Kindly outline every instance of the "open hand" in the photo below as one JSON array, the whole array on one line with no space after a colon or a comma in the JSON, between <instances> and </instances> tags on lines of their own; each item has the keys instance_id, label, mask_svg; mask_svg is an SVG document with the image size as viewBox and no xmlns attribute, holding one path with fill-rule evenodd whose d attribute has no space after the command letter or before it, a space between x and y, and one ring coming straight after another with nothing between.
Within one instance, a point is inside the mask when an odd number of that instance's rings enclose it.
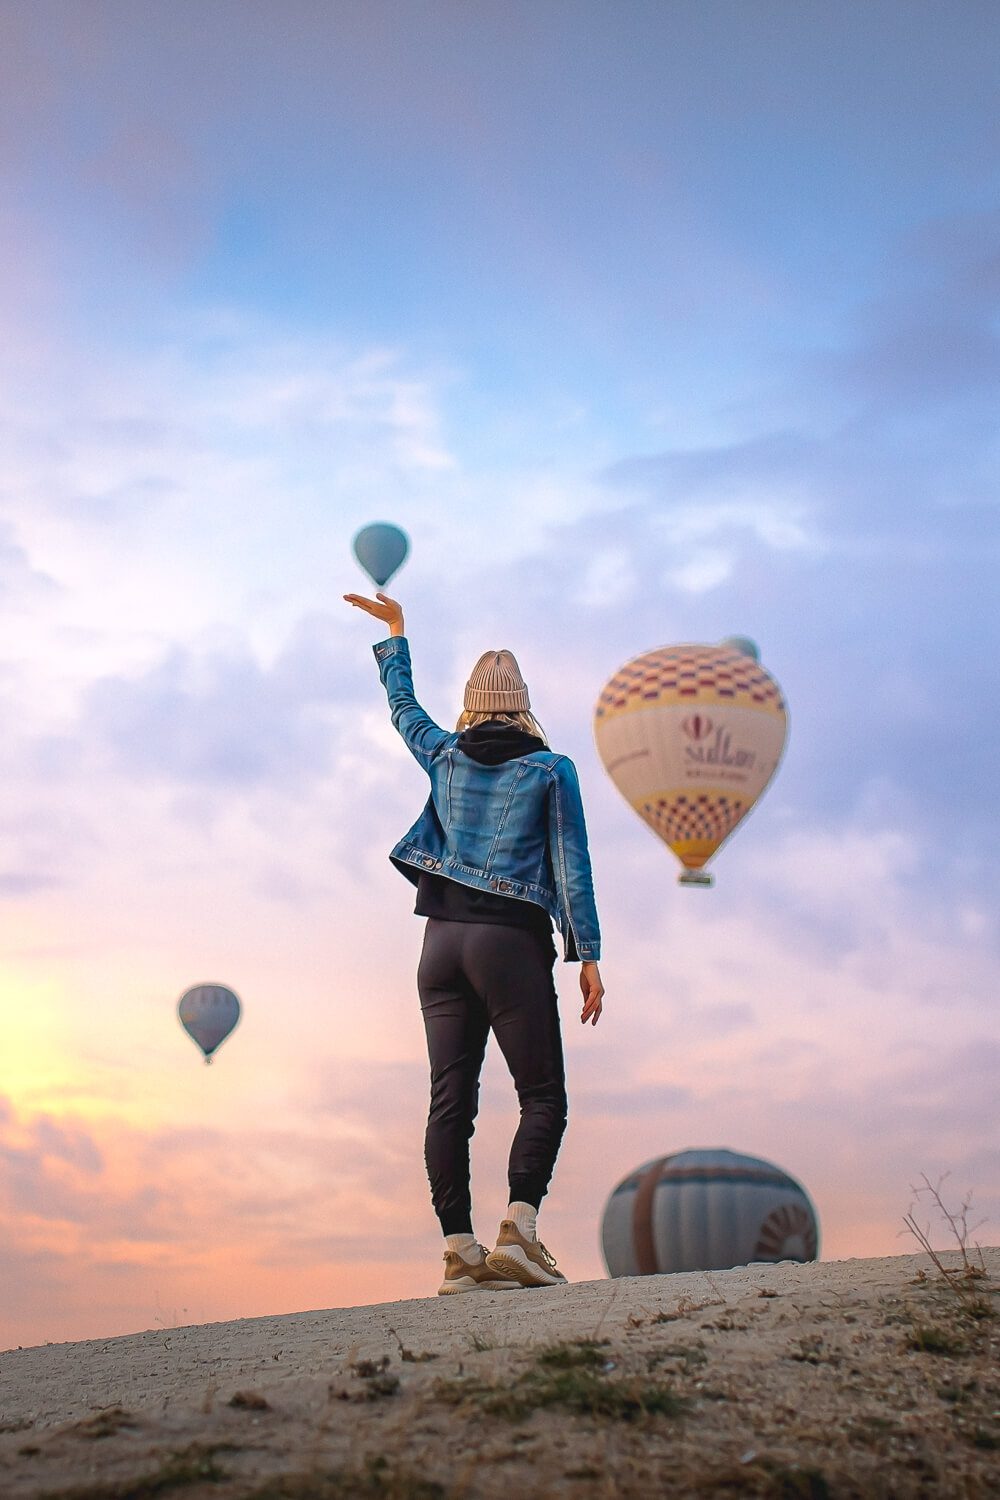
<instances>
[{"instance_id":1,"label":"open hand","mask_svg":"<svg viewBox=\"0 0 1000 1500\"><path fill-rule=\"evenodd\" d=\"M353 606L361 609L388 625L392 635L404 635L403 611L399 603L379 591L374 600L357 594L344 594L344 599Z\"/></svg>"},{"instance_id":2,"label":"open hand","mask_svg":"<svg viewBox=\"0 0 1000 1500\"><path fill-rule=\"evenodd\" d=\"M595 1026L602 1012L602 999L605 992L597 963L593 961L587 961L581 965L580 982L584 1000L580 1023L585 1024L589 1018Z\"/></svg>"}]
</instances>

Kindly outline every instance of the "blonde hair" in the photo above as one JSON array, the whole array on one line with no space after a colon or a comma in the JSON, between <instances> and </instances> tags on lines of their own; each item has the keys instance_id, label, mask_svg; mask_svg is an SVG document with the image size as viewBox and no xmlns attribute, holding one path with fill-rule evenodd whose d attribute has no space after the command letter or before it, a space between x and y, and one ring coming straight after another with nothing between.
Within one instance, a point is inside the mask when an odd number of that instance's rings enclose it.
<instances>
[{"instance_id":1,"label":"blonde hair","mask_svg":"<svg viewBox=\"0 0 1000 1500\"><path fill-rule=\"evenodd\" d=\"M548 740L543 728L530 711L471 711L465 708L459 716L456 727L459 732L488 721L499 722L539 737L548 748Z\"/></svg>"}]
</instances>

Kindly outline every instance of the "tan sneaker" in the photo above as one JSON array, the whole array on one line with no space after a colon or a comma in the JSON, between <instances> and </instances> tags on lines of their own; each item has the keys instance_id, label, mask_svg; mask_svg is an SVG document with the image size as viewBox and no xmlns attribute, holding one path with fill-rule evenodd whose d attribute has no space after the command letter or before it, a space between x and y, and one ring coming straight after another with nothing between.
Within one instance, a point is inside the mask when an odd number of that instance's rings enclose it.
<instances>
[{"instance_id":1,"label":"tan sneaker","mask_svg":"<svg viewBox=\"0 0 1000 1500\"><path fill-rule=\"evenodd\" d=\"M504 1219L500 1225L496 1248L486 1257L486 1264L498 1273L515 1278L522 1286L529 1287L566 1284L567 1278L557 1269L555 1260L540 1241L526 1239L513 1220Z\"/></svg>"},{"instance_id":2,"label":"tan sneaker","mask_svg":"<svg viewBox=\"0 0 1000 1500\"><path fill-rule=\"evenodd\" d=\"M444 1253L445 1271L444 1279L438 1290L438 1296L465 1292L498 1290L515 1288L519 1290L522 1284L520 1280L511 1278L489 1266L486 1257L475 1264L466 1261L458 1251L449 1250Z\"/></svg>"}]
</instances>

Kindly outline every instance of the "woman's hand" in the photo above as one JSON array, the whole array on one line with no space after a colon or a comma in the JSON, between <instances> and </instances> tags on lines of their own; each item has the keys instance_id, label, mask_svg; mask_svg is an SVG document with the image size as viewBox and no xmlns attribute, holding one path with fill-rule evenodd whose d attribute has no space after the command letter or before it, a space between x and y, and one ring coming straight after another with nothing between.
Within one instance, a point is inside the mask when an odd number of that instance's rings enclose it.
<instances>
[{"instance_id":1,"label":"woman's hand","mask_svg":"<svg viewBox=\"0 0 1000 1500\"><path fill-rule=\"evenodd\" d=\"M594 961L587 961L581 965L580 983L584 1001L580 1023L585 1024L589 1018L595 1026L602 1012L602 998L605 992L601 979L598 964Z\"/></svg>"},{"instance_id":2,"label":"woman's hand","mask_svg":"<svg viewBox=\"0 0 1000 1500\"><path fill-rule=\"evenodd\" d=\"M362 609L388 625L392 636L401 636L405 634L403 612L400 604L379 591L374 600L355 594L347 594L343 596L345 600L354 606Z\"/></svg>"}]
</instances>

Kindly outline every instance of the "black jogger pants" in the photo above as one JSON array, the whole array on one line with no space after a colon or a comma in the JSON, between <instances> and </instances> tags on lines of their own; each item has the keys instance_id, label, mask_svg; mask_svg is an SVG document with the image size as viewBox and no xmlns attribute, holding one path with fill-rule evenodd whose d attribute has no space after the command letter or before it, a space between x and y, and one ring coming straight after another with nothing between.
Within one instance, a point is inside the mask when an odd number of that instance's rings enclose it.
<instances>
[{"instance_id":1,"label":"black jogger pants","mask_svg":"<svg viewBox=\"0 0 1000 1500\"><path fill-rule=\"evenodd\" d=\"M428 918L417 978L431 1070L431 1099L425 1139L425 1157L433 1204L445 1235L471 1231L469 1144L478 1107L480 1074L490 1029L494 1032L513 1079L522 1112L511 1149L508 1172L509 1199L539 1206L549 1184L567 1119L567 1100L557 997L552 974L556 953L552 940L525 929L494 924L448 921Z\"/></svg>"}]
</instances>

